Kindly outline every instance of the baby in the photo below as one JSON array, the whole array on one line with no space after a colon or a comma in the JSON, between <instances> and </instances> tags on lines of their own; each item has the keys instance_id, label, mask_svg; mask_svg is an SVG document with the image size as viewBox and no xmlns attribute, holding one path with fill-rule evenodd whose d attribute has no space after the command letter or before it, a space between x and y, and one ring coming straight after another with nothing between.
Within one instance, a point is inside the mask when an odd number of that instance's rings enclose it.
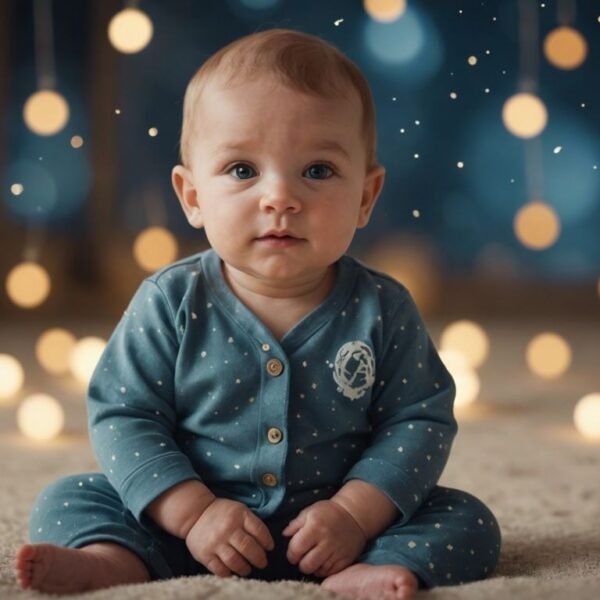
<instances>
[{"instance_id":1,"label":"baby","mask_svg":"<svg viewBox=\"0 0 600 600\"><path fill-rule=\"evenodd\" d=\"M181 142L182 164L173 168L172 183L190 225L204 230L212 248L161 270L143 282L113 334L91 380L88 399L90 438L103 473L88 473L64 478L40 493L30 520L30 544L20 547L15 561L19 585L56 594L187 575L241 576L265 580L303 579L355 598L408 598L420 587L457 584L484 578L493 572L500 552L500 529L489 509L469 493L437 486L457 429L453 413L454 384L439 358L410 295L402 285L345 254L357 229L366 226L383 185L385 169L377 163L374 106L368 85L358 68L336 49L315 36L277 28L244 37L215 53L194 76L186 91Z\"/></svg>"}]
</instances>

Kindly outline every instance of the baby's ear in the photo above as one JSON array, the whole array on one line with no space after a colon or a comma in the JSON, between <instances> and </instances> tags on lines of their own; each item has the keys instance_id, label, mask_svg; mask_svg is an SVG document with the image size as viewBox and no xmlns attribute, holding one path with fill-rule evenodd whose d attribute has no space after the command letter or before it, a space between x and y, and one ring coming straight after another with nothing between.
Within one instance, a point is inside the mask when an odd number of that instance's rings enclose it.
<instances>
[{"instance_id":1,"label":"baby's ear","mask_svg":"<svg viewBox=\"0 0 600 600\"><path fill-rule=\"evenodd\" d=\"M372 211L379 196L382 190L386 171L384 167L380 165L376 165L369 171L365 177L363 192L358 222L358 228L364 227L368 224Z\"/></svg>"},{"instance_id":2,"label":"baby's ear","mask_svg":"<svg viewBox=\"0 0 600 600\"><path fill-rule=\"evenodd\" d=\"M199 229L203 226L203 221L199 204L197 191L193 183L192 174L190 170L181 165L176 165L172 171L172 185L188 221L192 227Z\"/></svg>"}]
</instances>

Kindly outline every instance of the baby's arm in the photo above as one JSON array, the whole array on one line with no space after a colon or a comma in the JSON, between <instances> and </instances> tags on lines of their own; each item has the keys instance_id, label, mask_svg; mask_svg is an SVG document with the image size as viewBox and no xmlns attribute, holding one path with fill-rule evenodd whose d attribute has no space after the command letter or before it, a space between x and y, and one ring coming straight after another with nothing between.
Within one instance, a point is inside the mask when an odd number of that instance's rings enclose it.
<instances>
[{"instance_id":1,"label":"baby's arm","mask_svg":"<svg viewBox=\"0 0 600 600\"><path fill-rule=\"evenodd\" d=\"M243 504L232 500L217 498L208 487L198 481L185 481L168 490L150 504L146 510L147 514L164 529L173 535L186 540L186 545L195 559L216 575L224 577L234 574L245 576L251 572L251 564L261 569L267 566L266 550L271 550L275 545L267 526Z\"/></svg>"}]
</instances>

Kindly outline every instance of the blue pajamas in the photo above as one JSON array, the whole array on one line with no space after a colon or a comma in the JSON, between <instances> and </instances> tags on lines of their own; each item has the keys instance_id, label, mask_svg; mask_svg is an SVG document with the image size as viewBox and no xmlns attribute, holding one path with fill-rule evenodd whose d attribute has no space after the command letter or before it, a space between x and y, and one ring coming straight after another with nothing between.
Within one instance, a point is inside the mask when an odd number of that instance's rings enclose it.
<instances>
[{"instance_id":1,"label":"blue pajamas","mask_svg":"<svg viewBox=\"0 0 600 600\"><path fill-rule=\"evenodd\" d=\"M500 532L495 519L488 509L474 496L458 490L437 486L407 524L395 523L369 543L356 562L377 565L402 565L414 571L423 587L458 584L485 578L494 570L500 551ZM65 478L48 487L38 496L30 522L30 538L32 542L43 542L75 548L102 541L120 544L136 554L145 564L153 580L210 573L188 553L184 541L167 533L145 516L139 523L126 508L103 474L87 473ZM249 577L269 581L287 579L320 582L319 577L306 575L286 560L288 539L281 536L281 532L294 515L276 514L264 520L275 541L275 548L267 554L269 563L266 569L253 569Z\"/></svg>"},{"instance_id":2,"label":"blue pajamas","mask_svg":"<svg viewBox=\"0 0 600 600\"><path fill-rule=\"evenodd\" d=\"M70 532L62 543L78 546L106 531L121 539L137 539L135 551L143 557L156 577L197 571L181 542L172 539L148 521L144 511L152 501L173 486L187 480L200 480L218 496L242 502L277 533L281 520L294 517L302 508L333 495L347 480L361 479L381 490L398 509L397 524L372 544L364 561L396 561L411 566L427 586L483 578L493 570L499 548L499 528L488 510L470 495L437 487L458 427L453 415L454 383L435 350L412 298L401 284L345 255L336 263L335 284L328 297L279 340L232 292L223 276L220 258L212 249L169 266L143 282L110 339L89 385L88 402L90 439L104 476L89 475L75 491L89 499L80 508L78 493L56 505L61 512L31 530L42 535L59 520ZM268 570L275 579L290 571L282 553ZM176 554L154 550L166 541L181 549L174 565L164 562ZM58 487L56 494L61 499L67 493ZM444 494L453 501L444 504Z\"/></svg>"}]
</instances>

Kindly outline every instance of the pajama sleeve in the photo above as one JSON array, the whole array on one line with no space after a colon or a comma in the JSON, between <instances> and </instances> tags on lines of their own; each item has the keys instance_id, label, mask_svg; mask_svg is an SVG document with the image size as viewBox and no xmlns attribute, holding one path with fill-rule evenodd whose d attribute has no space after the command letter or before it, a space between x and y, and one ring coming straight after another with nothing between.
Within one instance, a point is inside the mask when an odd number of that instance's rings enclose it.
<instances>
[{"instance_id":1,"label":"pajama sleeve","mask_svg":"<svg viewBox=\"0 0 600 600\"><path fill-rule=\"evenodd\" d=\"M400 511L400 520L403 524L410 518L436 484L446 464L457 427L453 414L454 382L442 363L428 334L414 302L406 290L396 303L397 310L383 311L382 353L377 358L375 383L369 413L372 435L368 446L343 480L361 479L383 491Z\"/></svg>"},{"instance_id":2,"label":"pajama sleeve","mask_svg":"<svg viewBox=\"0 0 600 600\"><path fill-rule=\"evenodd\" d=\"M88 415L91 443L100 466L111 484L120 495L125 506L139 520L148 504L169 488L185 480L200 479L187 456L179 448L174 437L176 427L175 390L174 382L178 347L178 324L167 299L156 283L148 278L140 287L111 337L91 379L88 394Z\"/></svg>"}]
</instances>

